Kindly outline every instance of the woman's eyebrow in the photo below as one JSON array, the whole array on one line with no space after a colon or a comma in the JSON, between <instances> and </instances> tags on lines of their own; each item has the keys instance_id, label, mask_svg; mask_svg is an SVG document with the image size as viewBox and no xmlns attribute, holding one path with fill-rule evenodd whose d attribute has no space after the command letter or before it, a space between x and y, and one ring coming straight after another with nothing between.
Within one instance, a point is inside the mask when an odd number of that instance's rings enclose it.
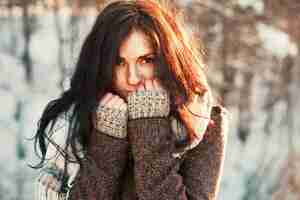
<instances>
[{"instance_id":1,"label":"woman's eyebrow","mask_svg":"<svg viewBox=\"0 0 300 200\"><path fill-rule=\"evenodd\" d=\"M151 53L147 53L138 57L140 59L141 58L145 58L149 56L152 56L153 55L154 57L155 53L153 52L149 52ZM120 56L118 57L121 59L126 59L124 57Z\"/></svg>"},{"instance_id":2,"label":"woman's eyebrow","mask_svg":"<svg viewBox=\"0 0 300 200\"><path fill-rule=\"evenodd\" d=\"M143 58L147 57L151 55L151 56L156 54L153 52L149 52L151 53L148 53L139 57L139 58Z\"/></svg>"}]
</instances>

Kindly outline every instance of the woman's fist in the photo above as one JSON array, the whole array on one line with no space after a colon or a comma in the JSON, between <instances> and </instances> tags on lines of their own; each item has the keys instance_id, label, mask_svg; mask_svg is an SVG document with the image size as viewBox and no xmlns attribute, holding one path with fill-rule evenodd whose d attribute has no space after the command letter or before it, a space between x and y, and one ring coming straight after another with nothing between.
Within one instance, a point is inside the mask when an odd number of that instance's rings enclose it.
<instances>
[{"instance_id":1,"label":"woman's fist","mask_svg":"<svg viewBox=\"0 0 300 200\"><path fill-rule=\"evenodd\" d=\"M101 99L99 103L99 105L96 112L96 121L95 126L97 130L103 133L119 138L125 138L127 135L127 122L128 116L127 109L127 105L124 100L117 95L115 95L111 93L106 93Z\"/></svg>"},{"instance_id":2,"label":"woman's fist","mask_svg":"<svg viewBox=\"0 0 300 200\"><path fill-rule=\"evenodd\" d=\"M111 108L119 109L125 111L127 110L127 105L124 100L117 95L115 95L111 93L106 93L108 94L105 94L101 100L100 99L99 105L104 106Z\"/></svg>"},{"instance_id":3,"label":"woman's fist","mask_svg":"<svg viewBox=\"0 0 300 200\"><path fill-rule=\"evenodd\" d=\"M147 80L142 84L138 87L136 91L130 93L127 98L128 106L128 115L129 119L145 118L150 117L164 117L168 116L170 109L170 101L168 92L162 87L158 80L154 79L155 80Z\"/></svg>"}]
</instances>

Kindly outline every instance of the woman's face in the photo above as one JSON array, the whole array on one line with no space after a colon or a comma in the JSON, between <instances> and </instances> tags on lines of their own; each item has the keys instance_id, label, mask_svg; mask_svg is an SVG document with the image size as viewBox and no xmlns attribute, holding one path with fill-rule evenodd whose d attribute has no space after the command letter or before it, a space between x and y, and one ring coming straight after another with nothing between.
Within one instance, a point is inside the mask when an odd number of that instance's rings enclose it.
<instances>
[{"instance_id":1,"label":"woman's face","mask_svg":"<svg viewBox=\"0 0 300 200\"><path fill-rule=\"evenodd\" d=\"M150 41L150 40L144 32L136 30L133 30L128 36L121 44L119 51L119 55L116 66L114 66L113 79L113 87L116 92L122 97L126 99L129 93L134 91L138 88L139 84L143 84L146 79L150 79L154 78L155 64L155 53Z\"/></svg>"}]
</instances>

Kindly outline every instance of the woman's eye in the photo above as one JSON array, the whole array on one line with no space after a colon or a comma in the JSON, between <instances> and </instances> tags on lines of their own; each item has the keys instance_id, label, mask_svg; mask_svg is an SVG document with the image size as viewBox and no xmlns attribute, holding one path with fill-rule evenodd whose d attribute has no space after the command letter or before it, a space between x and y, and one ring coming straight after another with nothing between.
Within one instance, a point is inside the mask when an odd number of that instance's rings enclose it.
<instances>
[{"instance_id":1,"label":"woman's eye","mask_svg":"<svg viewBox=\"0 0 300 200\"><path fill-rule=\"evenodd\" d=\"M146 58L142 60L142 64L153 63L154 63L155 60L154 57L150 57Z\"/></svg>"},{"instance_id":2,"label":"woman's eye","mask_svg":"<svg viewBox=\"0 0 300 200\"><path fill-rule=\"evenodd\" d=\"M116 63L118 66L122 66L126 64L125 63L122 59L118 58L116 62Z\"/></svg>"}]
</instances>

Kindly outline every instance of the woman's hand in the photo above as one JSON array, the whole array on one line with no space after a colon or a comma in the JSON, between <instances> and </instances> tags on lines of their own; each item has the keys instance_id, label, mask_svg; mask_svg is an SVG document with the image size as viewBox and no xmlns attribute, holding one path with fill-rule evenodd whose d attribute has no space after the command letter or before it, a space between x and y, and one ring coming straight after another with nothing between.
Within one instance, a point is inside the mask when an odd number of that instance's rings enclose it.
<instances>
[{"instance_id":1,"label":"woman's hand","mask_svg":"<svg viewBox=\"0 0 300 200\"><path fill-rule=\"evenodd\" d=\"M168 92L161 85L157 79L147 80L137 88L137 90L129 94L127 98L128 106L128 115L129 119L145 118L150 117L164 117L168 116L170 109L170 101Z\"/></svg>"},{"instance_id":2,"label":"woman's hand","mask_svg":"<svg viewBox=\"0 0 300 200\"><path fill-rule=\"evenodd\" d=\"M96 129L102 132L115 137L121 138L125 138L127 135L127 122L128 116L127 109L127 105L124 100L117 95L115 95L111 93L106 93L102 98L99 103L95 125Z\"/></svg>"},{"instance_id":3,"label":"woman's hand","mask_svg":"<svg viewBox=\"0 0 300 200\"><path fill-rule=\"evenodd\" d=\"M99 103L99 105L104 106L106 106L112 108L119 109L125 111L127 110L127 105L124 100L117 95L115 95L111 93L106 93L108 94L105 94L102 98Z\"/></svg>"}]
</instances>

